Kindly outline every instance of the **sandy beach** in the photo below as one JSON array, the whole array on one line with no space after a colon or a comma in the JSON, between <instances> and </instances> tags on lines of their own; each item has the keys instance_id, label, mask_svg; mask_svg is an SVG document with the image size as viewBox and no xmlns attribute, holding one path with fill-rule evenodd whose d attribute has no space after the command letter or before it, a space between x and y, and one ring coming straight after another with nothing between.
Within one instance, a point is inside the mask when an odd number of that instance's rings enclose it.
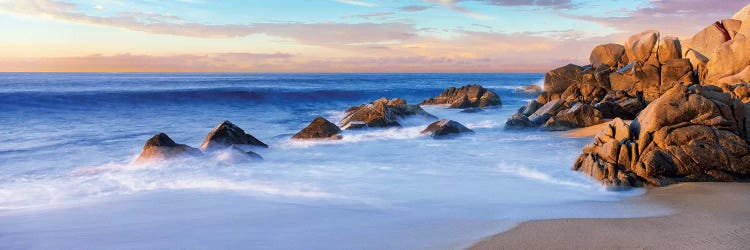
<instances>
[{"instance_id":1,"label":"sandy beach","mask_svg":"<svg viewBox=\"0 0 750 250\"><path fill-rule=\"evenodd\" d=\"M621 219L563 219L526 222L509 231L482 240L469 249L748 249L750 245L750 183L684 183L661 188L653 188L645 195L622 201L623 203L634 202L656 202L678 210L676 214L664 217Z\"/></svg>"}]
</instances>

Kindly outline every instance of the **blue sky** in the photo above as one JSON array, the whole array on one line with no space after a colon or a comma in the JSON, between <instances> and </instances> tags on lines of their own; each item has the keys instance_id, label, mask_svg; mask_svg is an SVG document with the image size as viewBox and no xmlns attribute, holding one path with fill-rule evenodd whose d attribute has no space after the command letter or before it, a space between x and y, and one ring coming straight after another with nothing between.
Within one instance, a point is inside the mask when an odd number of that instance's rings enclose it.
<instances>
[{"instance_id":1,"label":"blue sky","mask_svg":"<svg viewBox=\"0 0 750 250\"><path fill-rule=\"evenodd\" d=\"M604 1L574 0L317 0L242 1L174 0L165 1L145 0L100 0L84 1L62 0L0 0L0 31L4 45L0 50L4 70L11 71L366 71L543 71L555 65L567 62L584 63L591 48L599 43L622 42L628 35L649 29L657 29L663 33L687 39L702 28L714 21L729 17L746 4L742 1L664 0ZM150 68L142 67L146 60Z\"/></svg>"}]
</instances>

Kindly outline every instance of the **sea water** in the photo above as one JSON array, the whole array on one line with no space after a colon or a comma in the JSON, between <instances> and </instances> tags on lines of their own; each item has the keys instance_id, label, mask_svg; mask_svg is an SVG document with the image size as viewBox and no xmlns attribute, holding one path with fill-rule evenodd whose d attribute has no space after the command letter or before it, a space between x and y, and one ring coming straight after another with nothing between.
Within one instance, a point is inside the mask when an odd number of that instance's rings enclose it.
<instances>
[{"instance_id":1,"label":"sea water","mask_svg":"<svg viewBox=\"0 0 750 250\"><path fill-rule=\"evenodd\" d=\"M592 179L570 169L574 160L589 138L566 138L562 133L533 130L509 131L503 129L504 122L520 107L536 96L514 91L518 87L537 83L544 77L540 74L118 74L0 73L0 248L74 249L79 248L134 249L205 249L228 248L267 249L426 249L461 248L489 235L508 229L519 222L537 219L656 216L670 212L654 204L628 204L619 201L645 192L638 189L625 192L609 192ZM344 131L342 141L294 141L289 138L319 115L338 123L347 108L383 97L406 99L411 105L439 94L445 87L479 84L499 94L504 105L473 114L442 107L423 107L437 117L458 121L476 132L440 141L419 134L432 120L412 117L401 121L402 127ZM208 132L222 120L229 120L269 145L267 149L251 148L265 159L259 162L247 161L225 154L142 165L132 164L147 139L162 131L178 142L198 147Z\"/></svg>"}]
</instances>

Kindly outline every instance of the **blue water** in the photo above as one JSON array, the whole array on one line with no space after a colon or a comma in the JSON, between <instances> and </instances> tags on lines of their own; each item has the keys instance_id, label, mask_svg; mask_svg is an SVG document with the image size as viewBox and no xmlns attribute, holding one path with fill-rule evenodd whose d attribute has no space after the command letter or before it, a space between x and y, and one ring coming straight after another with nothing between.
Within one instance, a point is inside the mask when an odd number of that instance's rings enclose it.
<instances>
[{"instance_id":1,"label":"blue water","mask_svg":"<svg viewBox=\"0 0 750 250\"><path fill-rule=\"evenodd\" d=\"M587 177L570 170L574 159L589 139L566 138L561 133L503 130L505 120L534 96L513 92L519 86L539 83L542 74L78 74L8 73L0 76L0 248L77 248L83 245L94 248L195 248L326 249L459 248L525 220L574 217L622 217L647 216L666 213L649 205L623 205L617 201L643 192L609 192ZM461 122L477 132L448 140L434 140L419 133L431 121L420 118L403 120L404 127L343 132L343 141L299 142L288 139L318 115L337 123L347 108L383 97L400 97L413 104L438 94L447 87L478 83L498 93L504 105L474 115L439 107L424 107L431 114ZM261 162L244 162L221 155L200 159L188 159L148 165L131 164L149 137L163 131L176 141L197 147L213 126L228 119L271 146L254 150L266 159Z\"/></svg>"}]
</instances>

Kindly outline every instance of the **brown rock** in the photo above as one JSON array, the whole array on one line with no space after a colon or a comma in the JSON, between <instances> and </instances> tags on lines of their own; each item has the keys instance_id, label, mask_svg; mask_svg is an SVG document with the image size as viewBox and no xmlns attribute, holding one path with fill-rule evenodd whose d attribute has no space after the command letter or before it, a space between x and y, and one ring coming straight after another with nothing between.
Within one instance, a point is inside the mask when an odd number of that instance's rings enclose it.
<instances>
[{"instance_id":1,"label":"brown rock","mask_svg":"<svg viewBox=\"0 0 750 250\"><path fill-rule=\"evenodd\" d=\"M266 148L269 146L247 133L242 129L229 121L225 120L214 128L205 138L201 146L201 150L208 151L219 149L224 149L234 145L242 145L257 146Z\"/></svg>"},{"instance_id":2,"label":"brown rock","mask_svg":"<svg viewBox=\"0 0 750 250\"><path fill-rule=\"evenodd\" d=\"M694 35L691 39L686 42L686 46L683 47L691 49L703 55L708 57L709 59L713 59L712 55L715 50L721 45L732 38L731 34L727 30L723 22L717 22L706 27L702 30Z\"/></svg>"},{"instance_id":3,"label":"brown rock","mask_svg":"<svg viewBox=\"0 0 750 250\"><path fill-rule=\"evenodd\" d=\"M572 64L571 64L555 69L545 74L544 91L550 93L550 95L559 94L563 92L569 87L575 83L579 82L582 76L583 69L579 66Z\"/></svg>"},{"instance_id":4,"label":"brown rock","mask_svg":"<svg viewBox=\"0 0 750 250\"><path fill-rule=\"evenodd\" d=\"M724 83L733 84L743 82L750 82L750 69L747 68L750 64L750 43L745 34L738 34L729 42L718 45L707 64L707 74L706 83L719 84Z\"/></svg>"},{"instance_id":5,"label":"brown rock","mask_svg":"<svg viewBox=\"0 0 750 250\"><path fill-rule=\"evenodd\" d=\"M551 130L567 130L577 128L586 127L602 123L601 113L589 104L577 103L574 106L566 110L561 111L545 123L544 128Z\"/></svg>"},{"instance_id":6,"label":"brown rock","mask_svg":"<svg viewBox=\"0 0 750 250\"><path fill-rule=\"evenodd\" d=\"M441 119L435 122L434 122L421 132L421 134L429 135L434 138L442 138L451 135L462 133L473 133L472 130L457 122L452 120Z\"/></svg>"},{"instance_id":7,"label":"brown rock","mask_svg":"<svg viewBox=\"0 0 750 250\"><path fill-rule=\"evenodd\" d=\"M599 45L593 49L590 56L589 61L594 68L600 68L605 66L618 68L623 65L627 64L625 56L625 48L623 45L615 44L610 43L610 44Z\"/></svg>"},{"instance_id":8,"label":"brown rock","mask_svg":"<svg viewBox=\"0 0 750 250\"><path fill-rule=\"evenodd\" d=\"M627 56L632 62L636 61L644 63L648 61L653 53L659 39L660 35L658 31L650 30L634 35L628 38L625 44L625 52Z\"/></svg>"},{"instance_id":9,"label":"brown rock","mask_svg":"<svg viewBox=\"0 0 750 250\"><path fill-rule=\"evenodd\" d=\"M523 86L515 89L514 92L519 93L534 95L542 94L543 88L535 84L530 84L532 85Z\"/></svg>"},{"instance_id":10,"label":"brown rock","mask_svg":"<svg viewBox=\"0 0 750 250\"><path fill-rule=\"evenodd\" d=\"M669 61L675 59L682 59L682 53L681 44L679 39L674 37L666 37L659 40L658 51L657 56L660 64L665 64Z\"/></svg>"},{"instance_id":11,"label":"brown rock","mask_svg":"<svg viewBox=\"0 0 750 250\"><path fill-rule=\"evenodd\" d=\"M643 182L659 186L684 181L733 181L750 179L750 147L747 142L747 134L743 128L747 121L746 116L745 105L728 93L721 93L721 87L694 85L689 88L683 85L677 85L647 106L630 125L616 118L608 127L596 136L593 145L587 145L573 167L610 185L618 183L619 188L626 182L612 174L614 172L630 180L634 178L638 180L629 184Z\"/></svg>"},{"instance_id":12,"label":"brown rock","mask_svg":"<svg viewBox=\"0 0 750 250\"><path fill-rule=\"evenodd\" d=\"M501 99L493 91L486 89L479 85L467 85L459 88L451 87L447 89L435 98L431 98L423 101L420 105L448 105L452 108L462 108L483 107L501 105Z\"/></svg>"},{"instance_id":13,"label":"brown rock","mask_svg":"<svg viewBox=\"0 0 750 250\"><path fill-rule=\"evenodd\" d=\"M545 124L548 119L552 117L566 107L564 107L565 101L557 99L557 100L551 101L545 104L527 118L533 123L539 125Z\"/></svg>"},{"instance_id":14,"label":"brown rock","mask_svg":"<svg viewBox=\"0 0 750 250\"><path fill-rule=\"evenodd\" d=\"M698 81L693 73L693 69L689 59L674 59L668 61L662 66L661 71L661 77L660 94L664 93L668 90L672 88L675 84L692 85Z\"/></svg>"},{"instance_id":15,"label":"brown rock","mask_svg":"<svg viewBox=\"0 0 750 250\"><path fill-rule=\"evenodd\" d=\"M163 133L160 133L155 135L146 142L141 153L135 163L142 163L159 160L164 160L176 157L189 156L197 156L201 155L200 150L191 147L183 144L176 144L170 137Z\"/></svg>"},{"instance_id":16,"label":"brown rock","mask_svg":"<svg viewBox=\"0 0 750 250\"><path fill-rule=\"evenodd\" d=\"M410 116L420 116L432 119L437 118L422 109L417 105L408 105L404 100L397 98L389 100L383 97L371 103L349 108L346 112L345 116L340 123L343 129L353 129L369 127L396 127L400 126L398 119Z\"/></svg>"},{"instance_id":17,"label":"brown rock","mask_svg":"<svg viewBox=\"0 0 750 250\"><path fill-rule=\"evenodd\" d=\"M341 130L339 127L322 117L316 117L310 124L292 137L294 139L339 139L343 138L340 135Z\"/></svg>"}]
</instances>

